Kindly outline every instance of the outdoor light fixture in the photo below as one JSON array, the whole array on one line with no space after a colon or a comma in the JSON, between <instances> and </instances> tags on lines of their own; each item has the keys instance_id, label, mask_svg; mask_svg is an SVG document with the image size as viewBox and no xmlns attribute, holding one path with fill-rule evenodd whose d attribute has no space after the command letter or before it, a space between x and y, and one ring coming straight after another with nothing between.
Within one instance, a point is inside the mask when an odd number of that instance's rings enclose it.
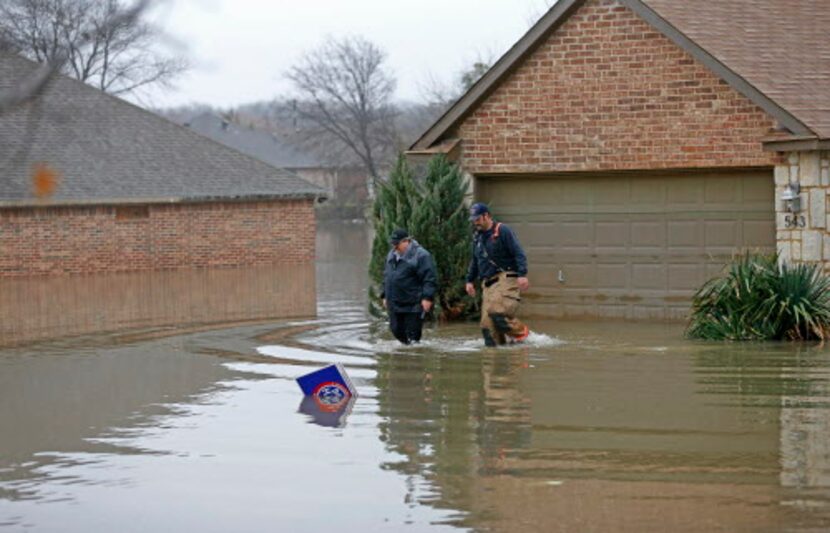
<instances>
[{"instance_id":1,"label":"outdoor light fixture","mask_svg":"<svg viewBox=\"0 0 830 533\"><path fill-rule=\"evenodd\" d=\"M797 213L801 211L800 185L797 183L790 182L785 186L781 197L783 202L783 209L788 212L793 213Z\"/></svg>"}]
</instances>

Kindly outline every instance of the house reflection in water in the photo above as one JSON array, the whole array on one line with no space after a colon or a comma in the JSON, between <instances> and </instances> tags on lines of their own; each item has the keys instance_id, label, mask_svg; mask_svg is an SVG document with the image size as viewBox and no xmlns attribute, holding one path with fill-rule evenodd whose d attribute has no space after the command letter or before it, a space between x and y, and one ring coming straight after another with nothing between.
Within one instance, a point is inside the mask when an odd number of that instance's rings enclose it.
<instances>
[{"instance_id":1,"label":"house reflection in water","mask_svg":"<svg viewBox=\"0 0 830 533\"><path fill-rule=\"evenodd\" d=\"M477 356L393 357L379 361L378 378L381 436L388 449L402 454L405 459L385 466L409 476L410 500L439 508L459 510L458 525L496 531L645 531L778 530L793 525L822 529L830 523L830 397L825 376L830 360L824 350L783 345L684 345L679 340L672 356L632 349L627 352L617 344L586 349L575 346L562 347L548 358L537 349L504 351ZM610 338L624 339L624 332L608 331Z\"/></svg>"},{"instance_id":2,"label":"house reflection in water","mask_svg":"<svg viewBox=\"0 0 830 533\"><path fill-rule=\"evenodd\" d=\"M312 262L298 264L216 269L206 269L7 279L0 280L0 345L11 345L41 340L134 328L177 327L284 318L315 316L316 310L315 268Z\"/></svg>"}]
</instances>

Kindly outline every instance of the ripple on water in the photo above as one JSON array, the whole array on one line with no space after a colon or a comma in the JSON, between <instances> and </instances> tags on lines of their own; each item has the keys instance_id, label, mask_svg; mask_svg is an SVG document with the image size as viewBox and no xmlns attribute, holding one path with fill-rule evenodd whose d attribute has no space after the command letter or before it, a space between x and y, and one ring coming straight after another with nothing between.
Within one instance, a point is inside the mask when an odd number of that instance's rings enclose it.
<instances>
[{"instance_id":1,"label":"ripple on water","mask_svg":"<svg viewBox=\"0 0 830 533\"><path fill-rule=\"evenodd\" d=\"M424 337L420 343L407 346L390 337L384 328L381 333L376 332L370 323L362 322L350 324L339 324L321 327L297 339L302 343L322 350L346 354L372 356L382 354L415 354L470 353L479 352L485 349L481 336L468 334L471 328L457 329L442 332L440 328L426 331ZM523 343L509 344L499 349L510 349L532 347L554 347L566 344L566 341L545 334L532 332Z\"/></svg>"}]
</instances>

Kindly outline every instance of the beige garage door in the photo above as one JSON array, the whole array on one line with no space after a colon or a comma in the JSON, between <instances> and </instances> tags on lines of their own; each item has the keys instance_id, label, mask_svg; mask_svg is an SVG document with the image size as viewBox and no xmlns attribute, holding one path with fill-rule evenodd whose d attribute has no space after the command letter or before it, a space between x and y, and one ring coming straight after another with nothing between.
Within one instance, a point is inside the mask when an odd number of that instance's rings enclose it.
<instances>
[{"instance_id":1,"label":"beige garage door","mask_svg":"<svg viewBox=\"0 0 830 533\"><path fill-rule=\"evenodd\" d=\"M774 251L775 244L773 170L745 172L638 176L629 174L572 178L502 177L476 179L477 195L491 205L496 217L514 227L529 257L532 288L525 297L526 315L679 319L687 317L691 295L710 277L718 272L736 251L747 249Z\"/></svg>"}]
</instances>

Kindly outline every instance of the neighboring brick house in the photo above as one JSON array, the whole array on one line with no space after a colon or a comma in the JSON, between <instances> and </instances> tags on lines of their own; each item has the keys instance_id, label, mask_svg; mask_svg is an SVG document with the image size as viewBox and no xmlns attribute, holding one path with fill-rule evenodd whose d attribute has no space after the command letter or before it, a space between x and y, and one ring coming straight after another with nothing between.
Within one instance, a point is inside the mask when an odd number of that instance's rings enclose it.
<instances>
[{"instance_id":1,"label":"neighboring brick house","mask_svg":"<svg viewBox=\"0 0 830 533\"><path fill-rule=\"evenodd\" d=\"M327 164L317 157L266 131L237 124L207 111L191 119L184 124L194 131L272 165L289 171L314 184L327 190L327 201L317 206L318 217L333 218L363 218L369 200L368 187L369 180L365 170L352 166L338 166Z\"/></svg>"},{"instance_id":2,"label":"neighboring brick house","mask_svg":"<svg viewBox=\"0 0 830 533\"><path fill-rule=\"evenodd\" d=\"M53 79L42 93L29 103L0 114L0 277L166 269L308 263L315 259L315 204L326 192L291 173L271 166L75 80L61 76ZM16 56L0 54L0 91L24 80L38 65ZM58 174L58 186L49 198L36 198L32 191L39 167Z\"/></svg>"},{"instance_id":3,"label":"neighboring brick house","mask_svg":"<svg viewBox=\"0 0 830 533\"><path fill-rule=\"evenodd\" d=\"M830 184L830 2L801 0L712 2L705 0L561 0L410 148L415 159L443 152L458 160L471 176L477 198L490 202L499 218L515 226L530 256L532 289L527 295L529 313L551 316L603 316L627 318L685 318L691 295L739 249L778 250L783 260L821 263L830 272L830 236L826 203ZM803 212L789 202L786 195L800 194Z\"/></svg>"}]
</instances>

